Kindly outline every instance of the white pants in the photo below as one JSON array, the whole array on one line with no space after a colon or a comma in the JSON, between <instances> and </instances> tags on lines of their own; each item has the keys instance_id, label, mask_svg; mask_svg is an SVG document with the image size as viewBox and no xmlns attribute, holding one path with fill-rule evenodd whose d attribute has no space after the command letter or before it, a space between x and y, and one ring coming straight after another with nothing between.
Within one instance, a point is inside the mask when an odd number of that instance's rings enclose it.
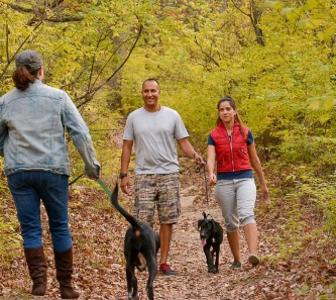
<instances>
[{"instance_id":1,"label":"white pants","mask_svg":"<svg viewBox=\"0 0 336 300\"><path fill-rule=\"evenodd\" d=\"M246 179L222 180L218 180L215 191L216 200L217 200L222 210L222 214L224 218L227 231L232 232L236 231L240 226L244 226L248 224L255 223L254 211L256 198L256 186L253 178L248 178Z\"/></svg>"}]
</instances>

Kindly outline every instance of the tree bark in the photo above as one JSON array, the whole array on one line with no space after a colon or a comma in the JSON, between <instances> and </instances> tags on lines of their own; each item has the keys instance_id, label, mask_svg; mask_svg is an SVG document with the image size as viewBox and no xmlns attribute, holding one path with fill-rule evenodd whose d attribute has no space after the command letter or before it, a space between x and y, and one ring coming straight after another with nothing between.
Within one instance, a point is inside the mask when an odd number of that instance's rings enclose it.
<instances>
[{"instance_id":1,"label":"tree bark","mask_svg":"<svg viewBox=\"0 0 336 300\"><path fill-rule=\"evenodd\" d=\"M237 9L243 14L247 16L250 20L254 30L256 38L256 42L261 46L265 46L265 42L263 34L261 28L259 27L259 23L262 13L262 11L257 8L255 4L254 0L249 0L249 12L245 12L237 2L236 1L238 0L231 0L231 1L235 7Z\"/></svg>"},{"instance_id":2,"label":"tree bark","mask_svg":"<svg viewBox=\"0 0 336 300\"><path fill-rule=\"evenodd\" d=\"M262 11L257 8L255 4L254 0L250 0L250 18L255 32L256 38L257 43L262 46L265 46L265 42L263 34L261 28L259 27L259 23L262 13Z\"/></svg>"}]
</instances>

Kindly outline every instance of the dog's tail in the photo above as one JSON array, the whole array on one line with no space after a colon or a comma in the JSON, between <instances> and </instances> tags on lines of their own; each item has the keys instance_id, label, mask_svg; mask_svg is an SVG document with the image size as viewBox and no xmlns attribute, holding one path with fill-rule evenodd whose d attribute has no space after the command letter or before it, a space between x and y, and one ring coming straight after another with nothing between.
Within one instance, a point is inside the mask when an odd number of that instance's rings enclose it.
<instances>
[{"instance_id":1,"label":"dog's tail","mask_svg":"<svg viewBox=\"0 0 336 300\"><path fill-rule=\"evenodd\" d=\"M124 209L123 207L119 205L118 198L118 192L119 188L117 183L111 195L111 200L112 204L126 219L132 226L135 229L141 228L137 220L125 210Z\"/></svg>"}]
</instances>

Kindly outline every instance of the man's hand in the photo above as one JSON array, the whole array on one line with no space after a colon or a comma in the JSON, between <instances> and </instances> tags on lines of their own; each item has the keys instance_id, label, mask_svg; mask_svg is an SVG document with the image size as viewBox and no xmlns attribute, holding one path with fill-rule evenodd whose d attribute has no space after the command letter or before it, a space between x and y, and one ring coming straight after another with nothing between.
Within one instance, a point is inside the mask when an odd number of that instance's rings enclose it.
<instances>
[{"instance_id":1,"label":"man's hand","mask_svg":"<svg viewBox=\"0 0 336 300\"><path fill-rule=\"evenodd\" d=\"M195 150L189 141L188 138L181 138L183 139L179 139L178 142L183 152L190 158L194 159L196 162L197 163L204 165L205 163L203 159Z\"/></svg>"},{"instance_id":2,"label":"man's hand","mask_svg":"<svg viewBox=\"0 0 336 300\"><path fill-rule=\"evenodd\" d=\"M126 195L130 195L129 186L129 180L128 176L125 177L120 180L120 187L123 193L128 194Z\"/></svg>"},{"instance_id":3,"label":"man's hand","mask_svg":"<svg viewBox=\"0 0 336 300\"><path fill-rule=\"evenodd\" d=\"M205 165L205 161L204 161L203 157L196 152L195 151L193 158L195 159L196 163L203 165Z\"/></svg>"}]
</instances>

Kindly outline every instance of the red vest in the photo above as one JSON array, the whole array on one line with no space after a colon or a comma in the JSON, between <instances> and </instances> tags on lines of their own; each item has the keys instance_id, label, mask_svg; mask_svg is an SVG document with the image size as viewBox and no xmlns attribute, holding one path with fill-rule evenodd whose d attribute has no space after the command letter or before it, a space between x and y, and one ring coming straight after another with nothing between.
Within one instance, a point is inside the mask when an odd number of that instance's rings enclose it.
<instances>
[{"instance_id":1,"label":"red vest","mask_svg":"<svg viewBox=\"0 0 336 300\"><path fill-rule=\"evenodd\" d=\"M233 172L237 171L250 170L252 169L249 158L247 144L248 130L246 127L245 138L242 135L240 131L240 127L239 123L235 122L233 128L230 139L226 129L223 123L221 123L211 131L211 137L215 143L215 147L217 163L217 172Z\"/></svg>"}]
</instances>

